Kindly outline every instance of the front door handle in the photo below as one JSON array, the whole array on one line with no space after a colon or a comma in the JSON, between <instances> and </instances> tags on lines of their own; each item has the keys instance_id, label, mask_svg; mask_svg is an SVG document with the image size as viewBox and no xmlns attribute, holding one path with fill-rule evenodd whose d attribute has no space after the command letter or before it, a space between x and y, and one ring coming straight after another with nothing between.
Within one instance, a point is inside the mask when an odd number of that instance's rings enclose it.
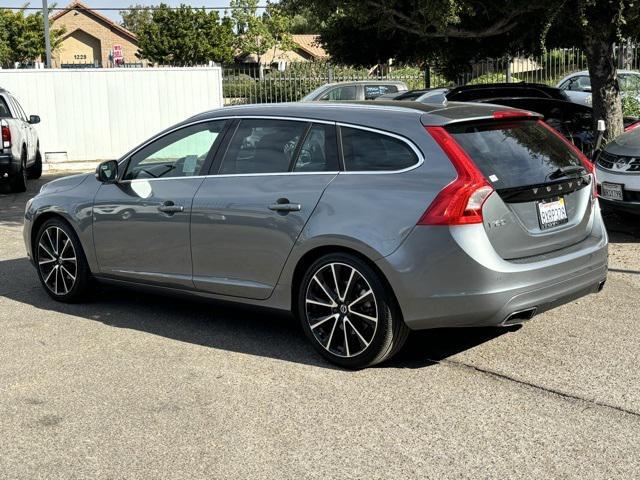
<instances>
[{"instance_id":1,"label":"front door handle","mask_svg":"<svg viewBox=\"0 0 640 480\"><path fill-rule=\"evenodd\" d=\"M301 205L296 203L291 203L288 199L284 198L280 198L275 203L268 206L269 210L276 211L286 213L286 212L301 211Z\"/></svg>"},{"instance_id":2,"label":"front door handle","mask_svg":"<svg viewBox=\"0 0 640 480\"><path fill-rule=\"evenodd\" d=\"M171 201L167 201L158 207L159 211L163 213L172 214L184 211L184 207L180 205L176 205Z\"/></svg>"}]
</instances>

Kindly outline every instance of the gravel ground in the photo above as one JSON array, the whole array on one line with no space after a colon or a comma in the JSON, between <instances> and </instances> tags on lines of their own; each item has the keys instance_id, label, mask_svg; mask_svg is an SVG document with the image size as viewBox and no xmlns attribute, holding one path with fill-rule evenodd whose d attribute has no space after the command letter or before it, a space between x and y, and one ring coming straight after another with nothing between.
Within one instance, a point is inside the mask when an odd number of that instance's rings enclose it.
<instances>
[{"instance_id":1,"label":"gravel ground","mask_svg":"<svg viewBox=\"0 0 640 480\"><path fill-rule=\"evenodd\" d=\"M289 317L249 308L160 297L122 289L101 288L90 303L75 305L56 304L46 296L25 256L21 236L21 219L26 199L57 174L49 171L41 181L31 182L28 195L0 194L0 479L273 478L639 478L640 463L640 220L609 214L605 217L611 234L611 271L604 291L543 314L520 329L440 330L413 334L406 348L391 363L355 373L333 368L311 351L297 325Z\"/></svg>"}]
</instances>

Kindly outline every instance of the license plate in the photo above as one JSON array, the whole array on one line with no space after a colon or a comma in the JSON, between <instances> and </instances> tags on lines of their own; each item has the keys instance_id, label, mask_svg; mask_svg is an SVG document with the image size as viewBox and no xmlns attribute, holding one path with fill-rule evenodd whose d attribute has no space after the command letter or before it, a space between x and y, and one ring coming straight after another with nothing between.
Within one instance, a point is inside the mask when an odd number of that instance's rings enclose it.
<instances>
[{"instance_id":1,"label":"license plate","mask_svg":"<svg viewBox=\"0 0 640 480\"><path fill-rule=\"evenodd\" d=\"M568 218L565 203L563 196L552 200L542 201L537 203L538 213L541 229L548 229L568 222Z\"/></svg>"},{"instance_id":2,"label":"license plate","mask_svg":"<svg viewBox=\"0 0 640 480\"><path fill-rule=\"evenodd\" d=\"M623 185L613 183L603 182L601 185L601 194L603 198L614 200L623 201Z\"/></svg>"}]
</instances>

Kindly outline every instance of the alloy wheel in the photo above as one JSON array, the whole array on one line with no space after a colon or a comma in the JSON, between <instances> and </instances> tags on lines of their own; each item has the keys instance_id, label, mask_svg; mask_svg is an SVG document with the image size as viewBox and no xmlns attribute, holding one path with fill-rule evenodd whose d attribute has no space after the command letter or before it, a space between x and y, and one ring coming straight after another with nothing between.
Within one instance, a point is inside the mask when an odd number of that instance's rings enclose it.
<instances>
[{"instance_id":1,"label":"alloy wheel","mask_svg":"<svg viewBox=\"0 0 640 480\"><path fill-rule=\"evenodd\" d=\"M44 283L51 292L59 296L68 294L74 286L77 278L78 266L76 254L73 244L68 234L61 228L54 225L45 229L39 239L38 246L38 266Z\"/></svg>"},{"instance_id":2,"label":"alloy wheel","mask_svg":"<svg viewBox=\"0 0 640 480\"><path fill-rule=\"evenodd\" d=\"M305 311L310 330L318 343L331 354L345 358L355 357L367 349L375 336L378 324L378 307L374 291L365 277L355 268L347 264L335 262L324 265L315 272L308 284L305 299Z\"/></svg>"}]
</instances>

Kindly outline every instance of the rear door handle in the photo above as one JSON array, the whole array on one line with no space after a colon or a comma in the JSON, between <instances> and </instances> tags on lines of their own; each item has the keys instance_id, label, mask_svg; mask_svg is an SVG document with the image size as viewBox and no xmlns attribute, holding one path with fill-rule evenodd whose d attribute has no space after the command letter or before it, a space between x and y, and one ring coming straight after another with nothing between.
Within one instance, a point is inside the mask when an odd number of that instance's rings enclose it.
<instances>
[{"instance_id":1,"label":"rear door handle","mask_svg":"<svg viewBox=\"0 0 640 480\"><path fill-rule=\"evenodd\" d=\"M269 209L273 211L283 212L287 212L300 211L301 209L301 205L296 203L291 203L288 199L284 198L280 198L275 203L268 206Z\"/></svg>"},{"instance_id":2,"label":"rear door handle","mask_svg":"<svg viewBox=\"0 0 640 480\"><path fill-rule=\"evenodd\" d=\"M184 211L184 207L180 205L176 205L171 201L167 201L158 207L159 211L163 213L172 214Z\"/></svg>"}]
</instances>

